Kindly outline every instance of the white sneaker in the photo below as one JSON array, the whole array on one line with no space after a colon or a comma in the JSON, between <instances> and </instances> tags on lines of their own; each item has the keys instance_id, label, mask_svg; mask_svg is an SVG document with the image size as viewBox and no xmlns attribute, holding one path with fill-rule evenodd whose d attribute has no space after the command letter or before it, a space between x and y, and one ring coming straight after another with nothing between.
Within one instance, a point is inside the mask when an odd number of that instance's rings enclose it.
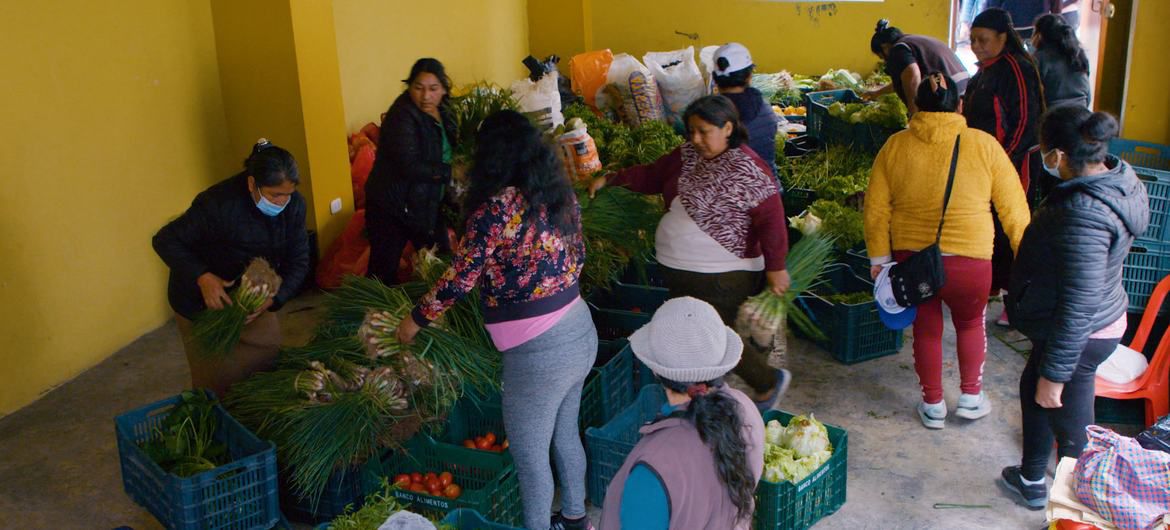
<instances>
[{"instance_id":1,"label":"white sneaker","mask_svg":"<svg viewBox=\"0 0 1170 530\"><path fill-rule=\"evenodd\" d=\"M991 412L991 404L985 393L982 391L978 394L961 394L958 403L955 414L958 417L970 420L975 420L983 417L987 415Z\"/></svg>"},{"instance_id":2,"label":"white sneaker","mask_svg":"<svg viewBox=\"0 0 1170 530\"><path fill-rule=\"evenodd\" d=\"M947 413L947 408L944 400L934 404L928 404L924 402L919 403L917 407L917 411L924 426L930 429L941 429L945 427L945 420Z\"/></svg>"}]
</instances>

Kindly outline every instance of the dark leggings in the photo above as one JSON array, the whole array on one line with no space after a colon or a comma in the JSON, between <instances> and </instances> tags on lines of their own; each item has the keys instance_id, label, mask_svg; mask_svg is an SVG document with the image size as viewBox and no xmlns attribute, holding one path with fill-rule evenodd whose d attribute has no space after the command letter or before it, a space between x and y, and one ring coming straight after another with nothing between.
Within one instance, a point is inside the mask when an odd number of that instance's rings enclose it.
<instances>
[{"instance_id":1,"label":"dark leggings","mask_svg":"<svg viewBox=\"0 0 1170 530\"><path fill-rule=\"evenodd\" d=\"M1034 401L1039 377L1038 365L1043 361L1038 353L1043 351L1043 343L1036 343L1020 378L1019 386L1023 428L1022 476L1029 480L1041 480L1045 475L1054 440L1060 457L1078 458L1087 442L1086 427L1094 422L1095 375L1098 365L1108 358L1120 341L1119 339L1090 339L1082 353L1071 379L1065 382L1061 397L1062 408L1050 409L1041 407Z\"/></svg>"},{"instance_id":2,"label":"dark leggings","mask_svg":"<svg viewBox=\"0 0 1170 530\"><path fill-rule=\"evenodd\" d=\"M716 309L724 323L733 328L739 307L749 297L759 293L765 286L764 272L735 271L723 273L701 273L686 271L660 266L671 298L689 296L709 303ZM742 357L734 372L757 393L769 392L777 383L776 370L767 364L767 352L762 352L749 340L745 340Z\"/></svg>"},{"instance_id":3,"label":"dark leggings","mask_svg":"<svg viewBox=\"0 0 1170 530\"><path fill-rule=\"evenodd\" d=\"M451 249L446 228L441 221L437 222L432 235L422 234L408 228L391 218L378 216L382 218L367 216L367 231L371 246L367 276L379 279L385 284L392 285L399 283L397 275L401 256L407 242L411 242L416 250L433 245L437 246L440 253L446 253Z\"/></svg>"}]
</instances>

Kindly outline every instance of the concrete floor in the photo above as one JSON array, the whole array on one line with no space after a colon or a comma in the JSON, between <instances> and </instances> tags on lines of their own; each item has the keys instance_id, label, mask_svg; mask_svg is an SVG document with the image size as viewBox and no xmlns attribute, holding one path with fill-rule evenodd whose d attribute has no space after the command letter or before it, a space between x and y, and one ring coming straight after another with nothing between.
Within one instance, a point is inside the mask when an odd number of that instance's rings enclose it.
<instances>
[{"instance_id":1,"label":"concrete floor","mask_svg":"<svg viewBox=\"0 0 1170 530\"><path fill-rule=\"evenodd\" d=\"M1019 461L1020 433L1016 386L1025 359L1008 344L1020 338L992 328L984 382L995 407L991 415L974 423L952 417L943 431L929 431L922 427L913 409L919 396L909 340L900 354L849 366L838 364L826 353L801 340L789 338L789 365L796 378L780 408L794 412L815 412L817 418L848 430L848 487L846 504L835 514L822 520L816 528L1042 528L1043 512L1027 511L1003 495L994 482L1001 467ZM65 529L109 529L125 526L140 530L160 528L157 520L127 497L122 488L112 419L115 415L177 393L189 383L185 360L173 322L137 340L95 367L44 396L41 400L0 420L0 527L6 528ZM320 295L307 295L282 310L287 344L306 339ZM958 396L958 374L953 352L954 334L948 323L945 366L946 398L952 409ZM981 509L933 509L935 503L990 505ZM988 315L998 314L998 305L991 306Z\"/></svg>"}]
</instances>

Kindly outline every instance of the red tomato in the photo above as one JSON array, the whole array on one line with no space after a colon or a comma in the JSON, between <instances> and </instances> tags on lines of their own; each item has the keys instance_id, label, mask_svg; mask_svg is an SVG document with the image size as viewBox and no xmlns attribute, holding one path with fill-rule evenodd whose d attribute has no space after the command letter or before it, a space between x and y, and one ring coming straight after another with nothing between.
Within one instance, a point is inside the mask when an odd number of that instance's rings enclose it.
<instances>
[{"instance_id":1,"label":"red tomato","mask_svg":"<svg viewBox=\"0 0 1170 530\"><path fill-rule=\"evenodd\" d=\"M428 477L425 483L426 489L432 493L434 493L442 490L443 486L442 485L437 477Z\"/></svg>"},{"instance_id":2,"label":"red tomato","mask_svg":"<svg viewBox=\"0 0 1170 530\"><path fill-rule=\"evenodd\" d=\"M408 489L412 482L411 476L408 474L399 474L394 477L393 484L397 487L404 489Z\"/></svg>"},{"instance_id":3,"label":"red tomato","mask_svg":"<svg viewBox=\"0 0 1170 530\"><path fill-rule=\"evenodd\" d=\"M488 433L484 435L484 439L489 443L489 445L495 444L495 443L497 439L495 434L491 432L488 432Z\"/></svg>"},{"instance_id":4,"label":"red tomato","mask_svg":"<svg viewBox=\"0 0 1170 530\"><path fill-rule=\"evenodd\" d=\"M444 488L442 494L446 497L452 499L458 498L461 494L461 487L455 484L450 484Z\"/></svg>"},{"instance_id":5,"label":"red tomato","mask_svg":"<svg viewBox=\"0 0 1170 530\"><path fill-rule=\"evenodd\" d=\"M413 483L409 489L413 492L426 494L429 493L427 489L423 484L417 483Z\"/></svg>"},{"instance_id":6,"label":"red tomato","mask_svg":"<svg viewBox=\"0 0 1170 530\"><path fill-rule=\"evenodd\" d=\"M453 480L453 475L449 472L441 472L438 477L440 484L444 487L448 486L448 485L452 484Z\"/></svg>"},{"instance_id":7,"label":"red tomato","mask_svg":"<svg viewBox=\"0 0 1170 530\"><path fill-rule=\"evenodd\" d=\"M438 478L436 473L432 472L427 472L424 477L423 482L426 483L432 480L433 479L437 481Z\"/></svg>"},{"instance_id":8,"label":"red tomato","mask_svg":"<svg viewBox=\"0 0 1170 530\"><path fill-rule=\"evenodd\" d=\"M493 444L485 438L481 438L476 441L476 448L480 450L489 450Z\"/></svg>"},{"instance_id":9,"label":"red tomato","mask_svg":"<svg viewBox=\"0 0 1170 530\"><path fill-rule=\"evenodd\" d=\"M412 483L422 483L424 479L423 475L419 472L415 472L410 474Z\"/></svg>"},{"instance_id":10,"label":"red tomato","mask_svg":"<svg viewBox=\"0 0 1170 530\"><path fill-rule=\"evenodd\" d=\"M476 443L472 440L468 439L463 441L463 446L466 448L472 449L476 449Z\"/></svg>"}]
</instances>

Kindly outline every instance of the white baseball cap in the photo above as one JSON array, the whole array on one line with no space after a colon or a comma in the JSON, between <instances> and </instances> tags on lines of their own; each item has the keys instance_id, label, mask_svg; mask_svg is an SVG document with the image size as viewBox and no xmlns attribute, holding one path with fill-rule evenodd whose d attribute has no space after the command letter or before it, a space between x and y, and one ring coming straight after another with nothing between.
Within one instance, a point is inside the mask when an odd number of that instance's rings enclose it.
<instances>
[{"instance_id":1,"label":"white baseball cap","mask_svg":"<svg viewBox=\"0 0 1170 530\"><path fill-rule=\"evenodd\" d=\"M717 311L708 303L692 297L681 297L669 300L656 310L650 322L632 334L629 339L634 355L645 364L656 374L676 382L685 383L705 382L719 378L731 371L739 363L743 349L743 342L736 332L723 323Z\"/></svg>"},{"instance_id":2,"label":"white baseball cap","mask_svg":"<svg viewBox=\"0 0 1170 530\"><path fill-rule=\"evenodd\" d=\"M891 330L901 330L913 323L917 314L917 306L907 308L898 304L894 295L888 274L896 262L884 263L874 283L874 296L880 319Z\"/></svg>"},{"instance_id":3,"label":"white baseball cap","mask_svg":"<svg viewBox=\"0 0 1170 530\"><path fill-rule=\"evenodd\" d=\"M754 66L751 55L747 48L741 44L732 42L719 47L715 52L712 59L715 66L714 71L714 75L724 76L737 71ZM722 61L726 61L726 67L722 69L720 65Z\"/></svg>"}]
</instances>

